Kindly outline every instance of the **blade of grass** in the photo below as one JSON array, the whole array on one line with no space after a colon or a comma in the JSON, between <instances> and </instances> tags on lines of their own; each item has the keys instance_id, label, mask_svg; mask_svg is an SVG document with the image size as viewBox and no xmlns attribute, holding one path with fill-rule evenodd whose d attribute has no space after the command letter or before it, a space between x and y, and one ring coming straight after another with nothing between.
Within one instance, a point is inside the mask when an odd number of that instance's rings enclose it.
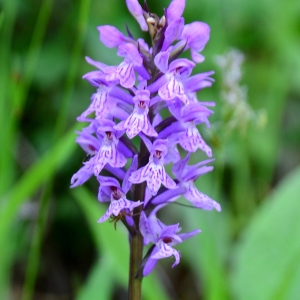
<instances>
[{"instance_id":1,"label":"blade of grass","mask_svg":"<svg viewBox=\"0 0 300 300\"><path fill-rule=\"evenodd\" d=\"M77 72L79 64L80 56L84 41L87 29L90 1L82 0L79 5L78 32L71 56L71 62L66 81L58 117L56 123L53 138L54 142L61 136L65 128L67 117L69 113L70 103L74 85L78 72ZM23 289L23 300L28 300L32 298L39 265L41 247L42 243L44 230L47 218L54 181L54 176L49 181L45 183L43 195L41 199L38 216L35 226L31 249L30 250L26 273L25 282Z\"/></svg>"},{"instance_id":2,"label":"blade of grass","mask_svg":"<svg viewBox=\"0 0 300 300\"><path fill-rule=\"evenodd\" d=\"M11 134L14 122L14 120L8 118L12 106L11 101L9 101L10 94L11 78L10 70L11 66L11 44L16 16L17 16L18 1L11 0L13 1L4 1L0 17L0 65L0 126L1 130L0 139L0 190L0 212L5 204L5 200L2 196L12 184L14 178L13 165L14 167L13 150L14 138ZM13 260L13 255L15 248L11 245L16 244L14 241L0 248L1 253L0 261L2 260L0 271L0 299L8 299L8 288L9 278L6 271L9 270L9 262ZM5 273L1 271L5 269Z\"/></svg>"},{"instance_id":3,"label":"blade of grass","mask_svg":"<svg viewBox=\"0 0 300 300\"><path fill-rule=\"evenodd\" d=\"M5 244L9 243L10 229L14 222L21 205L34 193L41 184L52 176L58 169L62 167L64 163L74 150L76 145L74 142L75 138L74 130L79 128L78 124L77 126L71 129L65 136L61 138L57 144L31 167L5 196L7 204L2 207L0 214L0 266L1 264L0 273L0 283L7 277L8 269L3 266L7 266L5 254L3 254L6 248Z\"/></svg>"},{"instance_id":4,"label":"blade of grass","mask_svg":"<svg viewBox=\"0 0 300 300\"><path fill-rule=\"evenodd\" d=\"M1 176L0 185L0 195L3 195L12 182L14 176L12 170L13 164L13 158L12 143L13 139L11 134L11 124L15 121L7 117L10 115L11 107L11 103L8 99L10 94L10 70L11 50L10 50L15 20L17 13L17 1L5 1L3 4L3 10L1 13L2 25L0 29L0 81L0 126L1 130L0 139L0 172ZM3 206L3 200L1 204Z\"/></svg>"},{"instance_id":5,"label":"blade of grass","mask_svg":"<svg viewBox=\"0 0 300 300\"><path fill-rule=\"evenodd\" d=\"M22 75L22 80L19 85L18 90L17 96L14 100L14 108L12 112L12 117L20 119L24 104L25 103L29 88L31 84L34 72L35 72L45 34L51 11L52 10L53 0L45 0L42 1L34 31L32 37L25 60L24 71Z\"/></svg>"}]
</instances>

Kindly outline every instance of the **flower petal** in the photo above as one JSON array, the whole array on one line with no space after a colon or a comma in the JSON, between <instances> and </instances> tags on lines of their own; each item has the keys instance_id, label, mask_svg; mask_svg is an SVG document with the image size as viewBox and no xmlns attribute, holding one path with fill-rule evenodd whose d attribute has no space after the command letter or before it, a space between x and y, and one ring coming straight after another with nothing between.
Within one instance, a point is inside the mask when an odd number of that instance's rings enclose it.
<instances>
[{"instance_id":1,"label":"flower petal","mask_svg":"<svg viewBox=\"0 0 300 300\"><path fill-rule=\"evenodd\" d=\"M210 157L212 156L212 151L211 149L206 143L195 126L191 126L187 128L185 132L181 137L179 142L180 144L186 151L190 152L194 152L199 148L202 150Z\"/></svg>"},{"instance_id":2,"label":"flower petal","mask_svg":"<svg viewBox=\"0 0 300 300\"><path fill-rule=\"evenodd\" d=\"M158 261L158 259L154 259L150 257L149 257L144 267L143 271L143 275L146 276L147 276L152 272L156 265Z\"/></svg>"},{"instance_id":3,"label":"flower petal","mask_svg":"<svg viewBox=\"0 0 300 300\"><path fill-rule=\"evenodd\" d=\"M102 43L106 46L110 48L113 48L118 46L122 43L124 39L124 35L116 28L112 26L108 25L103 25L105 26L101 26L97 27L100 33L100 39Z\"/></svg>"},{"instance_id":4,"label":"flower petal","mask_svg":"<svg viewBox=\"0 0 300 300\"><path fill-rule=\"evenodd\" d=\"M141 6L138 1L139 0L126 0L126 4L128 8L128 9L135 19L136 19L140 26L143 31L148 31L148 26L145 19L143 15L143 10Z\"/></svg>"},{"instance_id":5,"label":"flower petal","mask_svg":"<svg viewBox=\"0 0 300 300\"><path fill-rule=\"evenodd\" d=\"M182 16L185 6L185 0L173 0L170 4L168 8L167 9L167 18L169 23L180 18Z\"/></svg>"},{"instance_id":6,"label":"flower petal","mask_svg":"<svg viewBox=\"0 0 300 300\"><path fill-rule=\"evenodd\" d=\"M205 210L209 210L216 209L219 213L221 210L221 208L220 204L215 201L203 193L198 190L195 186L194 183L190 183L189 187L187 191L184 195L188 201L189 200L195 207L200 208Z\"/></svg>"}]
</instances>

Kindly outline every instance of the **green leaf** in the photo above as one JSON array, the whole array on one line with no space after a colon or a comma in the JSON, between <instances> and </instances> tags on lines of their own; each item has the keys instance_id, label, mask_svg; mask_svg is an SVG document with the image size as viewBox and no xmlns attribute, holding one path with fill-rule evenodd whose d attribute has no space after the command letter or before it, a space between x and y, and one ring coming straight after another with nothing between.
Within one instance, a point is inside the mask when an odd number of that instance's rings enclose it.
<instances>
[{"instance_id":1,"label":"green leaf","mask_svg":"<svg viewBox=\"0 0 300 300\"><path fill-rule=\"evenodd\" d=\"M232 261L233 261L232 282L233 290L237 299L261 299L265 300L272 299L295 299L299 296L300 290L299 280L300 274L300 241L299 237L300 223L300 166L293 173L286 177L283 181L264 202L260 209L257 212L252 221L243 233L240 241L233 252Z\"/></svg>"},{"instance_id":2,"label":"green leaf","mask_svg":"<svg viewBox=\"0 0 300 300\"><path fill-rule=\"evenodd\" d=\"M82 300L99 299L101 296L101 299L112 299L112 292L114 287L113 284L113 276L111 267L111 263L105 259L100 259L97 263L93 268L90 274L87 282L85 286L80 290L79 295L75 298L78 300Z\"/></svg>"}]
</instances>

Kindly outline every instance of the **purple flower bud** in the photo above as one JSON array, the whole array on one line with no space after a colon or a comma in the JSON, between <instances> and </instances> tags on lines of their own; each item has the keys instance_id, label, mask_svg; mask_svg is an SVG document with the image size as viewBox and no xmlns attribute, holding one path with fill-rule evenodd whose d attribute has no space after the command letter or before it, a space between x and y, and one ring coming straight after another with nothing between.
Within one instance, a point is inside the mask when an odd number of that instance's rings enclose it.
<instances>
[{"instance_id":1,"label":"purple flower bud","mask_svg":"<svg viewBox=\"0 0 300 300\"><path fill-rule=\"evenodd\" d=\"M171 22L167 27L165 33L165 37L162 49L162 51L167 50L170 45L176 40L178 40L181 36L184 26L184 20L182 17Z\"/></svg>"},{"instance_id":2,"label":"purple flower bud","mask_svg":"<svg viewBox=\"0 0 300 300\"><path fill-rule=\"evenodd\" d=\"M185 6L185 0L173 0L170 4L168 8L167 9L167 19L169 23L173 22L173 21L177 20L182 16Z\"/></svg>"},{"instance_id":3,"label":"purple flower bud","mask_svg":"<svg viewBox=\"0 0 300 300\"><path fill-rule=\"evenodd\" d=\"M138 1L139 0L126 0L126 4L128 8L128 9L135 19L136 19L140 26L143 31L148 31L148 26L146 21L143 15L143 10L141 6Z\"/></svg>"}]
</instances>

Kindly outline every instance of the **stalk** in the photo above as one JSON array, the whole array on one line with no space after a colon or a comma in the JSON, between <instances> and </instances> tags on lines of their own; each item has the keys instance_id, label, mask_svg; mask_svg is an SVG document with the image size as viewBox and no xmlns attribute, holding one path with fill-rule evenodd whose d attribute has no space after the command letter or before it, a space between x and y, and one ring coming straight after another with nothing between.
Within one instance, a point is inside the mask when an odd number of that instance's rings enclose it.
<instances>
[{"instance_id":1,"label":"stalk","mask_svg":"<svg viewBox=\"0 0 300 300\"><path fill-rule=\"evenodd\" d=\"M143 255L143 237L139 229L139 224L140 214L143 208L142 206L138 206L134 211L134 218L136 229L135 233L130 235L130 254L129 271L128 294L128 299L133 300L140 300L142 293L142 278L138 278L136 275L139 268L141 264ZM139 168L145 166L149 158L149 154L148 150L142 140L141 142L139 158ZM144 182L135 186L134 200L137 201L139 200L144 201L145 196L146 182Z\"/></svg>"}]
</instances>

